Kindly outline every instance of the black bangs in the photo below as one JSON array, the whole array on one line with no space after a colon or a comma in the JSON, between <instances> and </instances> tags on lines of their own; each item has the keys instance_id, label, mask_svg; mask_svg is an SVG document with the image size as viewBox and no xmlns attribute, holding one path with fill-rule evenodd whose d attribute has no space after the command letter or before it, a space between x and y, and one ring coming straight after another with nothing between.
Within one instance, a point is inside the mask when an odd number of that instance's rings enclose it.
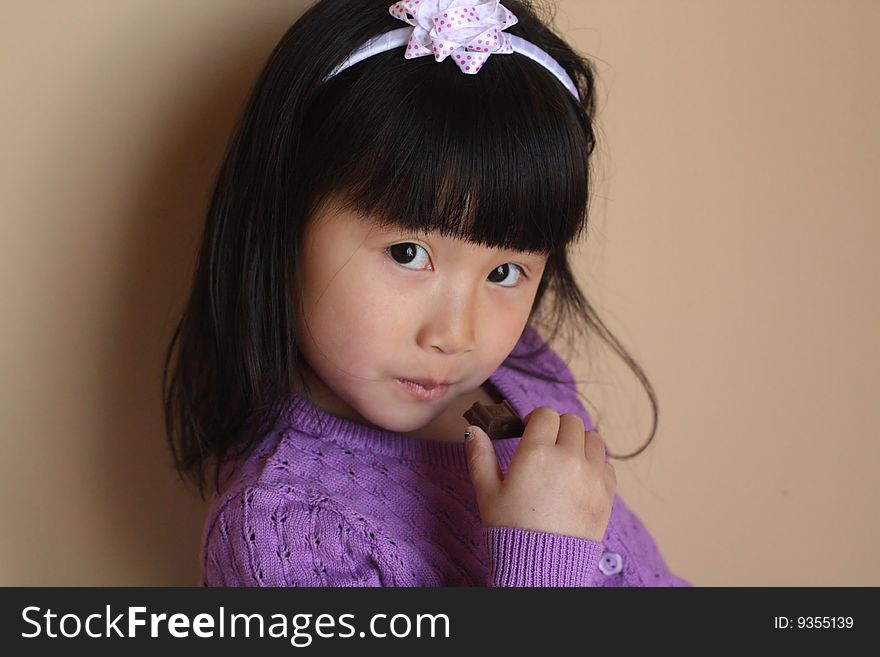
<instances>
[{"instance_id":1,"label":"black bangs","mask_svg":"<svg viewBox=\"0 0 880 657\"><path fill-rule=\"evenodd\" d=\"M345 207L384 225L460 238L491 247L556 254L579 236L585 225L588 193L588 159L594 145L589 119L573 96L546 69L517 53L491 56L477 75L463 74L450 58L439 63L431 56L405 60L402 47L366 59L324 82L307 113L303 133L303 170L293 179L305 182L312 209L326 196L336 195Z\"/></svg>"}]
</instances>

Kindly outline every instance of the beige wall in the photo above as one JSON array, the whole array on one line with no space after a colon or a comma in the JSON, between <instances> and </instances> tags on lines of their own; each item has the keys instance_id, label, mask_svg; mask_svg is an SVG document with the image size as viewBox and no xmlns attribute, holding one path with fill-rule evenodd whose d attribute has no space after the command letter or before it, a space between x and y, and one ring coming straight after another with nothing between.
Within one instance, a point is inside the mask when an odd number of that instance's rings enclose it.
<instances>
[{"instance_id":1,"label":"beige wall","mask_svg":"<svg viewBox=\"0 0 880 657\"><path fill-rule=\"evenodd\" d=\"M560 0L557 26L583 52L596 58L600 76L600 187L593 203L593 232L580 253L580 275L600 313L645 369L660 398L660 426L654 444L634 460L618 464L619 492L648 525L673 570L700 585L879 585L877 392L880 369L877 246L880 242L880 44L880 3L870 0ZM4 2L0 24L0 216L2 220L2 458L0 462L0 584L196 584L203 505L172 477L161 424L159 385L161 357L185 295L206 199L226 139L249 87L272 47L306 4L293 0L176 2L88 0L61 2ZM596 364L576 363L614 451L640 446L650 429L650 406L633 376L604 350Z\"/></svg>"}]
</instances>

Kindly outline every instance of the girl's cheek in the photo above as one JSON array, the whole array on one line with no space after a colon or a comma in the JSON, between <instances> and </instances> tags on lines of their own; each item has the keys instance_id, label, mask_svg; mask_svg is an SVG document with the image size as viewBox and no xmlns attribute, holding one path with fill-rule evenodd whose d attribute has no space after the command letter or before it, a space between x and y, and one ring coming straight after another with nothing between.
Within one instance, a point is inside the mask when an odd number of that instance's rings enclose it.
<instances>
[{"instance_id":1,"label":"girl's cheek","mask_svg":"<svg viewBox=\"0 0 880 657\"><path fill-rule=\"evenodd\" d=\"M528 316L533 300L533 295L529 294L523 289L512 288L508 289L497 286L486 295L486 305L491 316L503 318L505 322Z\"/></svg>"},{"instance_id":2,"label":"girl's cheek","mask_svg":"<svg viewBox=\"0 0 880 657\"><path fill-rule=\"evenodd\" d=\"M412 309L421 304L427 302L426 295L431 293L431 272L425 271L408 270L390 262L378 268L371 280L368 287L375 303L391 310L405 308Z\"/></svg>"}]
</instances>

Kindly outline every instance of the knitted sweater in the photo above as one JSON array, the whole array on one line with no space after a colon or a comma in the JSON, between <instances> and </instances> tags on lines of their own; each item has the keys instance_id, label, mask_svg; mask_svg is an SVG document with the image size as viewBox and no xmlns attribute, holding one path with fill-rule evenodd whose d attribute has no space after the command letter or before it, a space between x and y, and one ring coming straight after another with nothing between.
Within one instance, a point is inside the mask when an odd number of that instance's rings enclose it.
<instances>
[{"instance_id":1,"label":"knitted sweater","mask_svg":"<svg viewBox=\"0 0 880 657\"><path fill-rule=\"evenodd\" d=\"M279 424L242 463L224 468L219 495L213 496L204 528L202 554L202 586L305 586L328 587L379 586L691 586L689 582L671 573L647 529L616 494L603 541L512 527L483 527L468 471L465 444L421 439L371 427L329 413L294 393ZM572 384L548 383L509 369L507 359L489 378L491 385L509 401L521 418L540 405L580 415L589 431L593 426ZM542 354L528 362L528 367L570 382L573 374L549 345ZM504 475L521 437L492 441ZM528 325L511 355L521 354L546 345L535 329Z\"/></svg>"}]
</instances>

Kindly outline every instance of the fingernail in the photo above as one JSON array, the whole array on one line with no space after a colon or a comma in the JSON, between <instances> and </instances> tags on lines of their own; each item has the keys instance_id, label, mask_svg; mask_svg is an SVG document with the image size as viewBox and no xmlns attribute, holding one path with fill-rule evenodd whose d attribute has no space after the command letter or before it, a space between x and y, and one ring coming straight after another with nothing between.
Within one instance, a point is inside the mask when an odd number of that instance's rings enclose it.
<instances>
[{"instance_id":1,"label":"fingernail","mask_svg":"<svg viewBox=\"0 0 880 657\"><path fill-rule=\"evenodd\" d=\"M464 432L464 436L465 442L471 441L473 437L473 433L469 430Z\"/></svg>"}]
</instances>

